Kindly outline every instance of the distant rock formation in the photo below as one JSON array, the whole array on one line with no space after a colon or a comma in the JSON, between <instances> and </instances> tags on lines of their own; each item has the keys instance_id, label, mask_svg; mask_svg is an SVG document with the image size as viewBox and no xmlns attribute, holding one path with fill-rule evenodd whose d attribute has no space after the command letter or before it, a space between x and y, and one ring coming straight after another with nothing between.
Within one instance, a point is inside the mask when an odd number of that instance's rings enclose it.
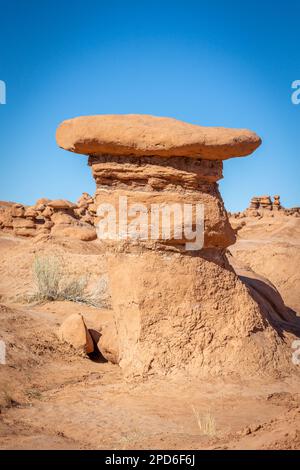
<instances>
[{"instance_id":1,"label":"distant rock formation","mask_svg":"<svg viewBox=\"0 0 300 470\"><path fill-rule=\"evenodd\" d=\"M280 202L280 196L275 194L273 202L271 196L262 196L258 197L256 196L251 199L249 209L260 210L258 209L267 210L278 210L282 209Z\"/></svg>"},{"instance_id":2,"label":"distant rock formation","mask_svg":"<svg viewBox=\"0 0 300 470\"><path fill-rule=\"evenodd\" d=\"M25 237L36 237L40 235L50 235L54 237L66 237L75 238L86 241L90 241L96 239L96 231L94 225L95 208L94 203L94 199L85 192L80 198L76 204L66 200L50 200L46 198L39 199L33 206L25 206L19 203L4 204L0 203L0 230L6 233L10 233L16 236Z\"/></svg>"},{"instance_id":3,"label":"distant rock formation","mask_svg":"<svg viewBox=\"0 0 300 470\"><path fill-rule=\"evenodd\" d=\"M229 211L229 216L233 218L257 217L272 216L278 215L283 216L291 216L300 217L300 207L288 208L284 208L281 204L279 195L274 195L272 201L272 197L268 195L264 196L255 196L251 199L249 207L243 211L239 212L231 213Z\"/></svg>"},{"instance_id":4,"label":"distant rock formation","mask_svg":"<svg viewBox=\"0 0 300 470\"><path fill-rule=\"evenodd\" d=\"M87 154L97 186L94 205L98 208L103 202L117 208L120 196L126 196L131 203L148 207L157 202L164 204L200 202L204 205L205 217L204 245L201 250L190 252L184 249L185 240L176 240L171 236L167 239L149 240L130 238L125 230L113 240L100 239L108 261L108 271L114 319L117 332L118 362L126 374L136 376L167 373L182 370L199 376L234 374L251 377L254 373L266 375L291 370L290 348L283 333L285 323L294 319L281 304L279 314L272 304L265 305L236 274L226 258L225 249L235 241L218 187L217 181L222 178L222 160L250 154L260 143L259 136L246 130L199 127L172 119L133 115L125 116L98 116L70 119L61 124L57 131L57 141L59 146L73 152Z\"/></svg>"}]
</instances>

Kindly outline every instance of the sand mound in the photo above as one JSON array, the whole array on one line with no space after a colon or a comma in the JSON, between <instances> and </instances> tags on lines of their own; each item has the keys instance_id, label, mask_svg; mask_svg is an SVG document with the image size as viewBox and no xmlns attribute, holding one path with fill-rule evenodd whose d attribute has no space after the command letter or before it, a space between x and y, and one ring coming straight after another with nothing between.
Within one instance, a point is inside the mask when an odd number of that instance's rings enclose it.
<instances>
[{"instance_id":1,"label":"sand mound","mask_svg":"<svg viewBox=\"0 0 300 470\"><path fill-rule=\"evenodd\" d=\"M248 216L241 219L231 219L231 222L234 227L242 222L238 235L237 242L230 249L231 253L245 264L249 266L256 272L270 280L276 287L282 296L286 304L300 315L300 276L299 272L300 258L300 218L291 216L279 215L274 217L266 216L260 218Z\"/></svg>"}]
</instances>

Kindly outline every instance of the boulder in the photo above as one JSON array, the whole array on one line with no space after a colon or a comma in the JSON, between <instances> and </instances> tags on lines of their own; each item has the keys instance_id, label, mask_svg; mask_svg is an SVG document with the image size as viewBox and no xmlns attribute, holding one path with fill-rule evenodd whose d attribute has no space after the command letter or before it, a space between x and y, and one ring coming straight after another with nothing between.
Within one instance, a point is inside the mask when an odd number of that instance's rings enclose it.
<instances>
[{"instance_id":1,"label":"boulder","mask_svg":"<svg viewBox=\"0 0 300 470\"><path fill-rule=\"evenodd\" d=\"M223 160L233 157L249 155L260 145L261 139L253 132L243 129L231 129L219 127L206 127L190 124L171 118L158 117L149 115L98 115L79 117L65 121L58 127L56 135L58 146L73 152L89 155L105 154L109 155L160 156L166 157L173 156L186 156L214 160Z\"/></svg>"},{"instance_id":2,"label":"boulder","mask_svg":"<svg viewBox=\"0 0 300 470\"><path fill-rule=\"evenodd\" d=\"M73 225L77 223L77 222L76 218L69 214L61 212L56 212L52 215L51 220L55 225Z\"/></svg>"},{"instance_id":3,"label":"boulder","mask_svg":"<svg viewBox=\"0 0 300 470\"><path fill-rule=\"evenodd\" d=\"M51 231L51 235L58 237L65 237L78 239L84 241L91 241L97 238L96 230L89 224L84 224L80 223L75 225L64 224L54 225Z\"/></svg>"},{"instance_id":4,"label":"boulder","mask_svg":"<svg viewBox=\"0 0 300 470\"><path fill-rule=\"evenodd\" d=\"M37 200L35 204L35 206L45 205L46 206L51 200L47 198L41 198Z\"/></svg>"},{"instance_id":5,"label":"boulder","mask_svg":"<svg viewBox=\"0 0 300 470\"><path fill-rule=\"evenodd\" d=\"M10 210L12 217L24 217L25 211L25 207L23 205L19 204L14 204L11 208Z\"/></svg>"},{"instance_id":6,"label":"boulder","mask_svg":"<svg viewBox=\"0 0 300 470\"><path fill-rule=\"evenodd\" d=\"M83 215L80 220L83 222L87 223L91 225L94 225L94 218L91 214L87 213L88 214Z\"/></svg>"},{"instance_id":7,"label":"boulder","mask_svg":"<svg viewBox=\"0 0 300 470\"><path fill-rule=\"evenodd\" d=\"M43 217L47 218L51 218L51 215L52 217L54 211L53 210L51 207L48 206L44 208L42 212Z\"/></svg>"},{"instance_id":8,"label":"boulder","mask_svg":"<svg viewBox=\"0 0 300 470\"><path fill-rule=\"evenodd\" d=\"M33 237L35 236L37 232L35 228L30 228L20 227L22 228L17 228L14 230L14 234L17 236L24 237Z\"/></svg>"},{"instance_id":9,"label":"boulder","mask_svg":"<svg viewBox=\"0 0 300 470\"><path fill-rule=\"evenodd\" d=\"M92 214L96 214L97 208L96 204L92 203L93 204L89 204L88 207L88 211Z\"/></svg>"},{"instance_id":10,"label":"boulder","mask_svg":"<svg viewBox=\"0 0 300 470\"><path fill-rule=\"evenodd\" d=\"M77 207L87 207L88 203L88 202L91 198L91 196L87 193L85 191L77 201Z\"/></svg>"},{"instance_id":11,"label":"boulder","mask_svg":"<svg viewBox=\"0 0 300 470\"><path fill-rule=\"evenodd\" d=\"M77 313L71 315L63 322L58 331L58 336L61 341L66 342L71 345L76 349L80 351L84 352L88 354L94 352L94 346L92 338L86 326L82 315Z\"/></svg>"},{"instance_id":12,"label":"boulder","mask_svg":"<svg viewBox=\"0 0 300 470\"><path fill-rule=\"evenodd\" d=\"M116 327L114 323L110 323L103 328L97 345L103 357L113 364L119 364L119 349L118 336Z\"/></svg>"},{"instance_id":13,"label":"boulder","mask_svg":"<svg viewBox=\"0 0 300 470\"><path fill-rule=\"evenodd\" d=\"M67 200L56 199L58 200L53 200L48 202L47 205L49 207L56 210L65 210L72 209L76 208L76 205L73 203Z\"/></svg>"},{"instance_id":14,"label":"boulder","mask_svg":"<svg viewBox=\"0 0 300 470\"><path fill-rule=\"evenodd\" d=\"M39 212L35 210L34 207L29 207L25 209L24 217L26 218L30 218L33 219L37 217L38 213Z\"/></svg>"},{"instance_id":15,"label":"boulder","mask_svg":"<svg viewBox=\"0 0 300 470\"><path fill-rule=\"evenodd\" d=\"M34 229L35 227L36 226L34 221L30 219L20 218L16 218L16 216L13 220L13 227L14 229L19 228L27 228Z\"/></svg>"}]
</instances>

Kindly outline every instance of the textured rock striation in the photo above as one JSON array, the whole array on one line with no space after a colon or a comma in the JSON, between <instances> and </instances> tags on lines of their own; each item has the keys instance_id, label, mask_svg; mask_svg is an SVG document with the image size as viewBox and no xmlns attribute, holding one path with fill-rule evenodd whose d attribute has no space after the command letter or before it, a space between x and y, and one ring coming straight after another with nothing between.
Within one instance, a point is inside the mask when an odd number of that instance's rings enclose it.
<instances>
[{"instance_id":1,"label":"textured rock striation","mask_svg":"<svg viewBox=\"0 0 300 470\"><path fill-rule=\"evenodd\" d=\"M118 209L121 195L131 204L147 206L147 214L153 204L176 204L201 203L204 207L204 244L200 251L186 251L185 238L176 239L173 231L169 237L158 236L156 240L130 237L130 231L116 231L120 235L113 239L102 239L108 259L110 287L118 340L118 360L126 374L140 376L182 370L198 375L236 374L249 376L254 373L277 374L278 369L291 370L290 352L283 334L276 332L286 322L293 322L294 318L279 301L280 311L270 304L265 305L246 283L242 282L226 258L226 248L235 242L235 235L230 225L217 183L222 177L222 159L247 155L258 147L260 140L254 133L246 130L201 127L183 123L174 119L132 115L112 116L99 115L72 119L62 123L57 131L58 146L74 152L87 154L97 186L95 197L95 208L107 203ZM101 220L98 210L95 221L99 224ZM115 224L120 225L120 218Z\"/></svg>"},{"instance_id":2,"label":"textured rock striation","mask_svg":"<svg viewBox=\"0 0 300 470\"><path fill-rule=\"evenodd\" d=\"M223 160L233 157L246 156L253 152L261 143L261 139L253 132L243 129L231 129L219 127L207 127L189 124L172 118L159 117L148 115L98 115L79 117L64 121L57 130L57 143L63 148L76 153L92 155L151 156L167 157L184 156L198 159Z\"/></svg>"},{"instance_id":3,"label":"textured rock striation","mask_svg":"<svg viewBox=\"0 0 300 470\"><path fill-rule=\"evenodd\" d=\"M282 206L279 195L274 195L273 198L267 194L266 196L254 196L251 200L248 208L241 212L229 213L230 217L233 219L245 218L250 217L256 217L263 218L261 217L287 216L300 217L300 207L286 208Z\"/></svg>"},{"instance_id":4,"label":"textured rock striation","mask_svg":"<svg viewBox=\"0 0 300 470\"><path fill-rule=\"evenodd\" d=\"M66 200L51 200L44 198L37 201L35 205L31 206L25 206L19 203L15 203L0 205L0 230L5 233L9 233L16 236L25 237L52 236L50 237L68 237L88 241L96 239L96 231L94 225L94 221L95 212L93 209L94 201L91 197L84 193L76 204ZM82 205L83 199L88 201L87 205Z\"/></svg>"},{"instance_id":5,"label":"textured rock striation","mask_svg":"<svg viewBox=\"0 0 300 470\"><path fill-rule=\"evenodd\" d=\"M268 210L266 211L278 210L282 209L280 202L280 196L275 194L273 202L271 196L262 196L258 197L256 196L251 199L249 209L258 210L263 210L261 211Z\"/></svg>"}]
</instances>

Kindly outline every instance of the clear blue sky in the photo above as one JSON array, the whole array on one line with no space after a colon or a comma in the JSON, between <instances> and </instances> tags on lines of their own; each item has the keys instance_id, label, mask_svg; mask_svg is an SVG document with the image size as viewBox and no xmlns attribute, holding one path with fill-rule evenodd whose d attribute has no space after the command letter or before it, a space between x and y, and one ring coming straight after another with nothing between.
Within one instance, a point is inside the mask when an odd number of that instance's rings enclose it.
<instances>
[{"instance_id":1,"label":"clear blue sky","mask_svg":"<svg viewBox=\"0 0 300 470\"><path fill-rule=\"evenodd\" d=\"M135 1L99 0L0 0L0 78L7 84L7 105L0 105L0 199L18 201L30 204L40 197L76 199L83 191L94 192L95 186L84 156L75 155L57 148L55 140L55 129L62 120L80 115L114 113L142 113L174 117L196 124L213 126L246 127L256 131L263 139L262 147L251 157L230 160L224 163L224 179L219 185L228 210L244 209L253 195L281 194L285 206L300 205L299 186L300 169L299 140L300 107L291 103L291 83L300 77L300 3L288 0L276 2L265 0L240 1L144 0Z\"/></svg>"}]
</instances>

